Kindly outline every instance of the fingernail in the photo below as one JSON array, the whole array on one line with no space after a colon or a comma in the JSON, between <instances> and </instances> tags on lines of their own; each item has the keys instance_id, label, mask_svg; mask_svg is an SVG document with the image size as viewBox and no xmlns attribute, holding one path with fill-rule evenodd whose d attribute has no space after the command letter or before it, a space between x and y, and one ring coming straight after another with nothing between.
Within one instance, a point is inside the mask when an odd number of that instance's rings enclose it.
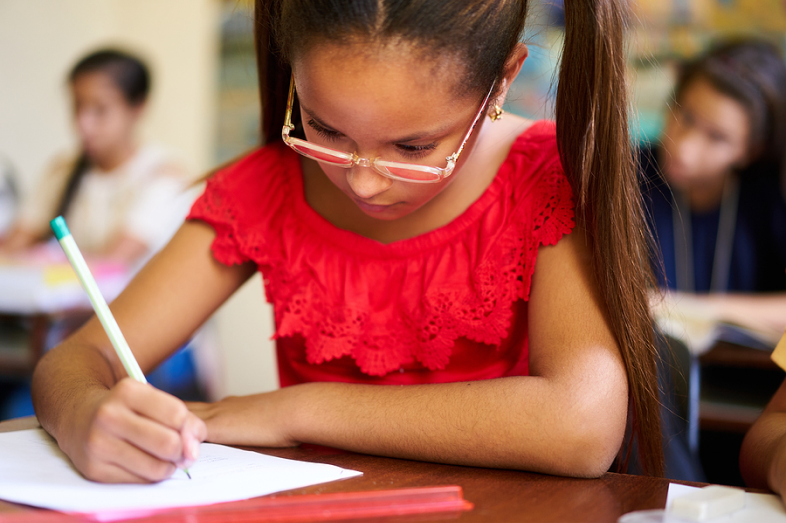
<instances>
[{"instance_id":1,"label":"fingernail","mask_svg":"<svg viewBox=\"0 0 786 523\"><path fill-rule=\"evenodd\" d=\"M199 444L197 440L190 437L187 444L187 458L194 462L198 459L199 453Z\"/></svg>"}]
</instances>

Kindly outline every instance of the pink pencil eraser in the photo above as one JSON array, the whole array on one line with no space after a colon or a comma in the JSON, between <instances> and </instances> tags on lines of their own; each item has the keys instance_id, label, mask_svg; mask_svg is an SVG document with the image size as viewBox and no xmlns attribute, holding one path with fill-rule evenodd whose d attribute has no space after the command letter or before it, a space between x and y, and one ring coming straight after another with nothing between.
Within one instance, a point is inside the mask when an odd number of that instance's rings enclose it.
<instances>
[{"instance_id":1,"label":"pink pencil eraser","mask_svg":"<svg viewBox=\"0 0 786 523\"><path fill-rule=\"evenodd\" d=\"M677 498L673 500L668 512L677 517L694 521L705 521L737 511L745 506L745 491L741 489L722 486L712 485Z\"/></svg>"}]
</instances>

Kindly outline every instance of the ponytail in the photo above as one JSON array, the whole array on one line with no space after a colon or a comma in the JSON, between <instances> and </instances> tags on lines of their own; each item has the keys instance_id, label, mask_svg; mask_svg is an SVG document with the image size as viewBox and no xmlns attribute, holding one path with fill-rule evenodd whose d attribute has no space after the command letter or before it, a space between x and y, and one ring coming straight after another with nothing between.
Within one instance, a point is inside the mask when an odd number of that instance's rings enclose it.
<instances>
[{"instance_id":1,"label":"ponytail","mask_svg":"<svg viewBox=\"0 0 786 523\"><path fill-rule=\"evenodd\" d=\"M636 441L642 466L646 473L659 476L663 475L663 457L662 453L653 325L649 314L647 288L653 281L648 255L648 237L627 127L628 111L626 72L623 38L625 14L625 0L566 0L565 5L566 33L556 101L557 140L561 161L570 180L577 200L576 217L586 232L592 253L594 271L627 372L632 440ZM622 456L621 467L626 467L628 456Z\"/></svg>"},{"instance_id":2,"label":"ponytail","mask_svg":"<svg viewBox=\"0 0 786 523\"><path fill-rule=\"evenodd\" d=\"M281 132L286 110L286 99L291 73L291 67L283 61L275 36L275 29L276 21L280 18L281 0L256 0L254 15L254 31L261 110L261 129L262 145L271 143L277 140L281 140ZM299 111L293 110L293 122L299 120Z\"/></svg>"},{"instance_id":3,"label":"ponytail","mask_svg":"<svg viewBox=\"0 0 786 523\"><path fill-rule=\"evenodd\" d=\"M61 197L55 216L65 216L69 210L80 184L84 176L89 170L90 166L90 162L85 152L82 152L74 164L68 177L68 181Z\"/></svg>"}]
</instances>

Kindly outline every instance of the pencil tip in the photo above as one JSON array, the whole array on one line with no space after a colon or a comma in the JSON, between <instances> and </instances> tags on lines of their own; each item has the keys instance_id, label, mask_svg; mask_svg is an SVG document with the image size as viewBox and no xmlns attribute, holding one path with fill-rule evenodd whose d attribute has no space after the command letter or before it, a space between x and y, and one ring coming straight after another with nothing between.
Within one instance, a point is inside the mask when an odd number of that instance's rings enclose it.
<instances>
[{"instance_id":1,"label":"pencil tip","mask_svg":"<svg viewBox=\"0 0 786 523\"><path fill-rule=\"evenodd\" d=\"M190 481L192 479L190 474L188 470L187 469L183 469Z\"/></svg>"}]
</instances>

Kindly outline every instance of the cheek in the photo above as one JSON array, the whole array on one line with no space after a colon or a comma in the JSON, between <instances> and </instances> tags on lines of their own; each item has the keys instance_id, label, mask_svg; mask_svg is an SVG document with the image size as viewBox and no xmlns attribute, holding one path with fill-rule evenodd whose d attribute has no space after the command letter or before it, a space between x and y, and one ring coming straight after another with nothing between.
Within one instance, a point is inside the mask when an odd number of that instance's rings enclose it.
<instances>
[{"instance_id":1,"label":"cheek","mask_svg":"<svg viewBox=\"0 0 786 523\"><path fill-rule=\"evenodd\" d=\"M348 169L343 168L321 163L317 163L318 166L324 173L331 182L346 193L348 189L347 177Z\"/></svg>"},{"instance_id":2,"label":"cheek","mask_svg":"<svg viewBox=\"0 0 786 523\"><path fill-rule=\"evenodd\" d=\"M741 155L734 149L730 146L725 144L705 144L700 160L697 164L694 175L697 180L710 181L723 177L741 161Z\"/></svg>"}]
</instances>

